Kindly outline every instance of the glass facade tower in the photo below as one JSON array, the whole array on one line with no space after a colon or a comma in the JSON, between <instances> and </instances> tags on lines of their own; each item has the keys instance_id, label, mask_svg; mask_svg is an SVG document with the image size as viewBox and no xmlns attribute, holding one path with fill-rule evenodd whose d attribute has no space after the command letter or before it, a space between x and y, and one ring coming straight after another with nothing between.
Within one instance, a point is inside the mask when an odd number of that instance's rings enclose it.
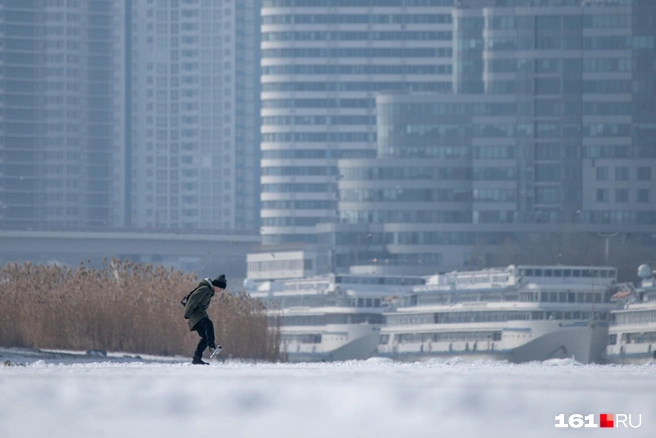
<instances>
[{"instance_id":1,"label":"glass facade tower","mask_svg":"<svg viewBox=\"0 0 656 438\"><path fill-rule=\"evenodd\" d=\"M514 95L518 114L508 121L531 126L531 132L509 134L497 140L497 144L517 144L521 150L520 163L522 171L518 176L518 209L529 220L556 223L645 223L643 217L650 214L654 200L653 183L647 178L656 156L654 123L656 119L655 93L656 73L654 40L656 33L656 3L644 0L586 1L556 0L536 2L533 8L516 8L522 1L462 1L461 7L454 10L455 35L454 42L454 88L459 94Z\"/></svg>"},{"instance_id":2,"label":"glass facade tower","mask_svg":"<svg viewBox=\"0 0 656 438\"><path fill-rule=\"evenodd\" d=\"M454 44L454 94L384 94L377 97L377 160L339 160L339 223L320 225L319 242L336 245L335 265L339 271L358 264L381 266L398 272L417 273L462 268L471 264L471 253L485 247L487 255L494 252L494 246L520 236L574 231L584 233L620 233L649 240L656 230L655 188L656 158L656 95L655 39L656 35L656 3L648 1L584 1L548 0L532 2L462 0L453 10Z\"/></svg>"},{"instance_id":3,"label":"glass facade tower","mask_svg":"<svg viewBox=\"0 0 656 438\"><path fill-rule=\"evenodd\" d=\"M452 69L452 0L357 0L347 1L325 0L264 0L262 11L262 115L261 208L263 244L280 244L298 242L317 243L316 225L337 222L337 160L345 158L374 158L376 146L375 93L382 91L450 92Z\"/></svg>"}]
</instances>

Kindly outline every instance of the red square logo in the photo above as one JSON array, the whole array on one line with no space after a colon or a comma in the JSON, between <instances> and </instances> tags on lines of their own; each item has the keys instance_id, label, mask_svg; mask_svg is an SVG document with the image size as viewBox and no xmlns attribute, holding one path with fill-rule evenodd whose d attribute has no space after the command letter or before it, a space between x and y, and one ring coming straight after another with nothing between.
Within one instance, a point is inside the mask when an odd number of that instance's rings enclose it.
<instances>
[{"instance_id":1,"label":"red square logo","mask_svg":"<svg viewBox=\"0 0 656 438\"><path fill-rule=\"evenodd\" d=\"M614 426L614 414L600 414L600 427L603 428L613 428Z\"/></svg>"}]
</instances>

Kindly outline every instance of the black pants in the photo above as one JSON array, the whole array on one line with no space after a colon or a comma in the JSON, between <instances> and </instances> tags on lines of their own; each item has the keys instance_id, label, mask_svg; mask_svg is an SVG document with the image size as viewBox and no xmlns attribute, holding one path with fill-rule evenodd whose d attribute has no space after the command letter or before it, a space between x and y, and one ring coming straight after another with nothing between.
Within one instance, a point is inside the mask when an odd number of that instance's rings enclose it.
<instances>
[{"instance_id":1,"label":"black pants","mask_svg":"<svg viewBox=\"0 0 656 438\"><path fill-rule=\"evenodd\" d=\"M197 331L201 338L196 348L194 355L196 357L201 358L204 352L208 345L213 345L215 342L214 327L212 321L208 318L204 318L195 324L192 330Z\"/></svg>"}]
</instances>

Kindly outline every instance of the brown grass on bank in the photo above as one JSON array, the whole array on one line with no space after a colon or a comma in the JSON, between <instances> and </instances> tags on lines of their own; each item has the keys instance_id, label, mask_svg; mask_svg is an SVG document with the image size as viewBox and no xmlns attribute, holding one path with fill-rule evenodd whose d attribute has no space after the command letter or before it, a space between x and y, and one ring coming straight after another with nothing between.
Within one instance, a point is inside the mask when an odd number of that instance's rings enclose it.
<instances>
[{"instance_id":1,"label":"brown grass on bank","mask_svg":"<svg viewBox=\"0 0 656 438\"><path fill-rule=\"evenodd\" d=\"M199 338L196 332L190 332L179 300L197 285L195 275L159 266L144 265L112 259L99 269L81 264L76 270L67 267L26 264L9 264L0 268L0 345L5 346L80 350L97 349L147 354L191 355ZM213 298L208 312L214 323L217 341L224 349L222 355L248 359L277 360L279 356L279 331L269 329L264 305L246 294L233 295L225 291Z\"/></svg>"}]
</instances>

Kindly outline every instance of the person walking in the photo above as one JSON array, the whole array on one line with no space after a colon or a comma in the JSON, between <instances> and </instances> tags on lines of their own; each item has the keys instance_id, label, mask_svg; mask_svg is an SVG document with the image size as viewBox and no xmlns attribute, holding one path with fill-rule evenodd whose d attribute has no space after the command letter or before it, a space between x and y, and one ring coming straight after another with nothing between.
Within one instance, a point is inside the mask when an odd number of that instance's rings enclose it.
<instances>
[{"instance_id":1,"label":"person walking","mask_svg":"<svg viewBox=\"0 0 656 438\"><path fill-rule=\"evenodd\" d=\"M212 280L208 277L199 282L198 286L190 295L184 309L184 317L188 324L191 331L196 331L201 338L197 346L193 357L192 364L197 365L210 365L203 361L202 358L205 349L209 347L211 355L217 349L221 350L221 346L215 344L214 326L207 313L207 309L213 296L227 287L226 275L222 274Z\"/></svg>"}]
</instances>

